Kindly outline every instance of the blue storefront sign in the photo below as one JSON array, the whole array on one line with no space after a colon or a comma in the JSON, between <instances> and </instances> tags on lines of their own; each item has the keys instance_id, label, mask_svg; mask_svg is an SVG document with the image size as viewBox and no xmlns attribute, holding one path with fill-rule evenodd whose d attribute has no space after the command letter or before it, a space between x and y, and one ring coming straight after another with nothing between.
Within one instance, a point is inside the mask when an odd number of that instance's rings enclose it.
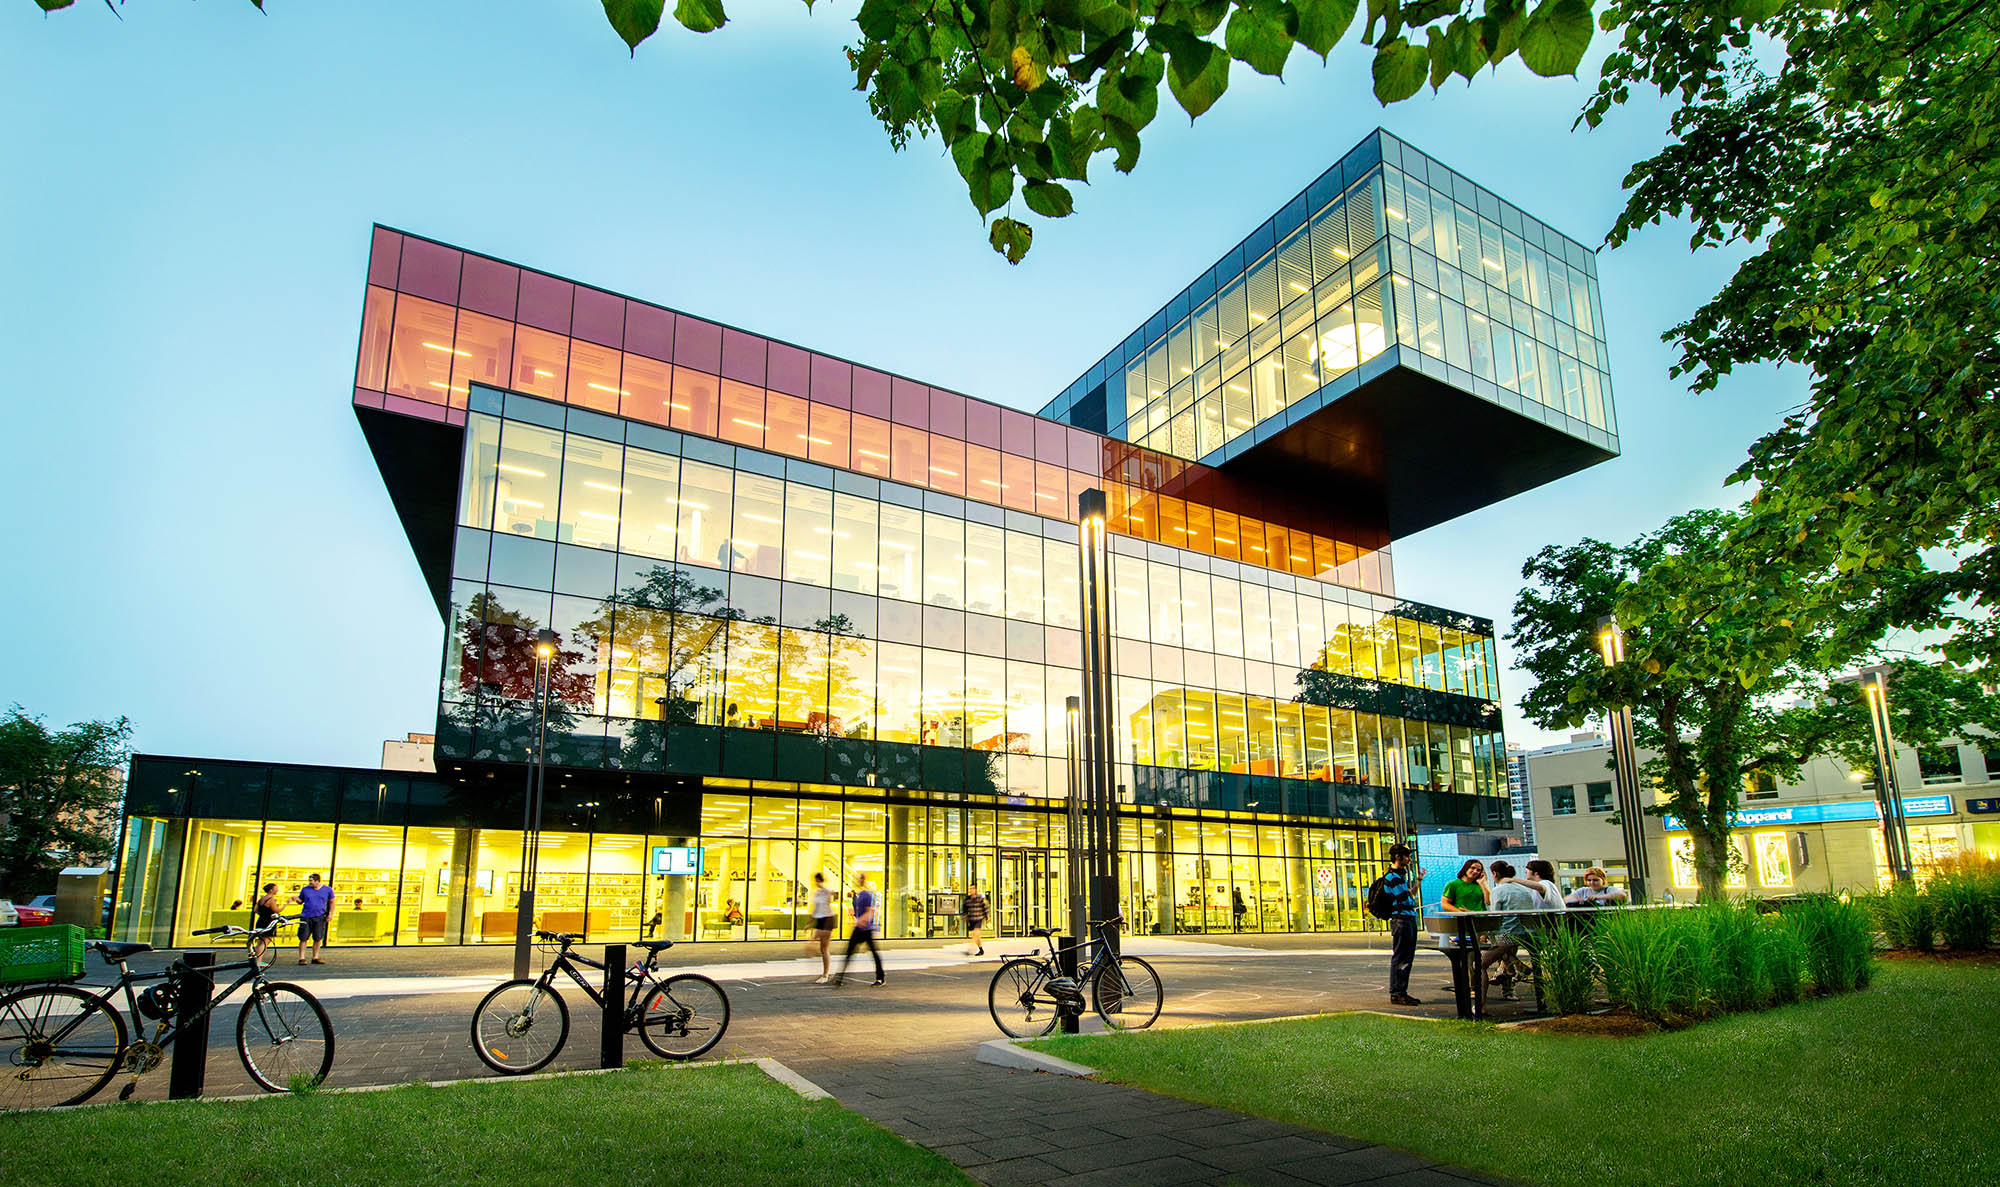
<instances>
[{"instance_id":1,"label":"blue storefront sign","mask_svg":"<svg viewBox=\"0 0 2000 1187\"><path fill-rule=\"evenodd\" d=\"M1746 828L1879 820L1879 808L1874 800L1830 803L1819 803L1740 809L1731 816L1732 827ZM1954 811L1952 798L1947 795L1906 796L1901 800L1905 818L1950 815ZM1684 831L1686 826L1679 818L1669 815L1662 818L1666 831Z\"/></svg>"}]
</instances>

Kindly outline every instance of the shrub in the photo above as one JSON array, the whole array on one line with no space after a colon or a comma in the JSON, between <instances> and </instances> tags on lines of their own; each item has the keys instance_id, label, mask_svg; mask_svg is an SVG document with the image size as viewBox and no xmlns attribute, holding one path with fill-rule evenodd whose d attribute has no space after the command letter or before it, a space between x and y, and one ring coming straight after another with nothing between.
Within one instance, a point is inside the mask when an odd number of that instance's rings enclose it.
<instances>
[{"instance_id":1,"label":"shrub","mask_svg":"<svg viewBox=\"0 0 2000 1187\"><path fill-rule=\"evenodd\" d=\"M1593 947L1610 1004L1649 1020L1664 1021L1671 1017L1676 999L1684 997L1690 972L1681 930L1667 921L1681 911L1622 912L1599 923Z\"/></svg>"},{"instance_id":2,"label":"shrub","mask_svg":"<svg viewBox=\"0 0 2000 1187\"><path fill-rule=\"evenodd\" d=\"M1704 943L1697 963L1702 973L1704 997L1718 1010L1729 1011L1755 1009L1767 998L1768 986L1762 930L1755 908L1739 905L1717 904L1704 907L1694 913L1703 932Z\"/></svg>"},{"instance_id":3,"label":"shrub","mask_svg":"<svg viewBox=\"0 0 2000 1187\"><path fill-rule=\"evenodd\" d=\"M1651 912L1653 925L1663 933L1660 943L1678 952L1676 974L1668 982L1668 1003L1673 1014L1688 1018L1699 1018L1716 1012L1715 986L1719 976L1710 949L1703 908Z\"/></svg>"},{"instance_id":4,"label":"shrub","mask_svg":"<svg viewBox=\"0 0 2000 1187\"><path fill-rule=\"evenodd\" d=\"M1937 922L1933 900L1910 883L1898 882L1885 892L1867 897L1869 906L1890 947L1926 952L1934 950Z\"/></svg>"},{"instance_id":5,"label":"shrub","mask_svg":"<svg viewBox=\"0 0 2000 1187\"><path fill-rule=\"evenodd\" d=\"M1873 974L1873 929L1870 911L1857 902L1845 902L1829 894L1802 895L1785 913L1788 922L1797 929L1805 950L1805 964L1818 993L1836 993L1867 986Z\"/></svg>"},{"instance_id":6,"label":"shrub","mask_svg":"<svg viewBox=\"0 0 2000 1187\"><path fill-rule=\"evenodd\" d=\"M1986 879L1975 873L1952 872L1935 877L1930 883L1925 897L1934 904L1935 919L1946 943L1955 951L1983 951L1990 943L1994 927L1995 900Z\"/></svg>"},{"instance_id":7,"label":"shrub","mask_svg":"<svg viewBox=\"0 0 2000 1187\"><path fill-rule=\"evenodd\" d=\"M1590 931L1582 927L1566 926L1558 922L1535 937L1533 946L1541 977L1545 1001L1552 1013L1560 1015L1586 1012L1594 1002L1597 967Z\"/></svg>"},{"instance_id":8,"label":"shrub","mask_svg":"<svg viewBox=\"0 0 2000 1187\"><path fill-rule=\"evenodd\" d=\"M1806 960L1805 944L1799 928L1784 915L1769 915L1759 920L1758 934L1761 950L1761 965L1773 1004L1795 1003L1802 997Z\"/></svg>"}]
</instances>

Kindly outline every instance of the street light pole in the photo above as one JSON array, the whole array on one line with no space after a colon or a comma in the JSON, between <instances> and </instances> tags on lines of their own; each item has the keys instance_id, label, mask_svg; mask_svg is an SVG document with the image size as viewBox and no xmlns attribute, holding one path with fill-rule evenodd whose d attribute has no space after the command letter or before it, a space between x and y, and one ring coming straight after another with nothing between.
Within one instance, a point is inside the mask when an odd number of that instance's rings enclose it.
<instances>
[{"instance_id":1,"label":"street light pole","mask_svg":"<svg viewBox=\"0 0 2000 1187\"><path fill-rule=\"evenodd\" d=\"M1086 868L1086 822L1083 796L1081 718L1081 697L1071 696L1065 698L1067 752L1067 808L1068 934L1081 939L1088 939L1088 872Z\"/></svg>"},{"instance_id":2,"label":"street light pole","mask_svg":"<svg viewBox=\"0 0 2000 1187\"><path fill-rule=\"evenodd\" d=\"M1629 887L1633 903L1647 900L1648 860L1644 837L1643 812L1630 705L1621 704L1612 708L1608 714L1613 756L1613 766ZM1608 671L1625 662L1625 649L1622 631L1614 617L1607 616L1598 621L1597 648Z\"/></svg>"},{"instance_id":3,"label":"street light pole","mask_svg":"<svg viewBox=\"0 0 2000 1187\"><path fill-rule=\"evenodd\" d=\"M1883 824L1884 849L1893 877L1900 882L1913 881L1913 870L1905 816L1894 769L1893 742L1887 707L1888 669L1875 666L1862 672L1860 682L1869 716L1871 741L1875 759L1878 806Z\"/></svg>"},{"instance_id":4,"label":"street light pole","mask_svg":"<svg viewBox=\"0 0 2000 1187\"><path fill-rule=\"evenodd\" d=\"M1085 795L1090 838L1089 918L1103 922L1118 915L1118 874L1114 779L1116 757L1111 662L1111 636L1106 493L1100 489L1081 491L1078 502L1082 652L1082 686L1080 729L1083 757L1080 770ZM1116 930L1106 933L1114 953L1119 942Z\"/></svg>"},{"instance_id":5,"label":"street light pole","mask_svg":"<svg viewBox=\"0 0 2000 1187\"><path fill-rule=\"evenodd\" d=\"M530 974L530 942L533 925L544 787L546 719L553 667L559 636L552 630L544 628L536 633L537 725L530 793L524 809L523 848L517 909L514 975L516 979L527 979Z\"/></svg>"}]
</instances>

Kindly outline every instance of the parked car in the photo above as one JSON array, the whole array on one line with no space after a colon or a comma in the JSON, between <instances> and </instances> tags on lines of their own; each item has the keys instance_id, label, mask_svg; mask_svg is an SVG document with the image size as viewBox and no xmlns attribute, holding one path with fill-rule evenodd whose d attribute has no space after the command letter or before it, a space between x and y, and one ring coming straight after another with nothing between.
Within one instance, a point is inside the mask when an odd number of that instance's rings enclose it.
<instances>
[{"instance_id":1,"label":"parked car","mask_svg":"<svg viewBox=\"0 0 2000 1187\"><path fill-rule=\"evenodd\" d=\"M56 896L52 894L44 894L32 898L25 906L53 911L56 905Z\"/></svg>"},{"instance_id":2,"label":"parked car","mask_svg":"<svg viewBox=\"0 0 2000 1187\"><path fill-rule=\"evenodd\" d=\"M24 904L14 908L17 926L46 926L54 923L54 910L52 906L42 907Z\"/></svg>"},{"instance_id":3,"label":"parked car","mask_svg":"<svg viewBox=\"0 0 2000 1187\"><path fill-rule=\"evenodd\" d=\"M11 927L19 924L18 913L10 900L0 899L0 927Z\"/></svg>"}]
</instances>

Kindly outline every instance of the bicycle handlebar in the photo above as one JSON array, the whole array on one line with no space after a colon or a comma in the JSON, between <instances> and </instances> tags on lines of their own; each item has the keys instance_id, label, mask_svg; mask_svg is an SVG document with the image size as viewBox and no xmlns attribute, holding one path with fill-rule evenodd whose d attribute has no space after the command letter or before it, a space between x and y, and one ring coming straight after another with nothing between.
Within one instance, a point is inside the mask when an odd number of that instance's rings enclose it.
<instances>
[{"instance_id":1,"label":"bicycle handlebar","mask_svg":"<svg viewBox=\"0 0 2000 1187\"><path fill-rule=\"evenodd\" d=\"M571 933L560 933L538 930L534 934L538 940L560 944L566 947L576 942L580 937Z\"/></svg>"}]
</instances>

